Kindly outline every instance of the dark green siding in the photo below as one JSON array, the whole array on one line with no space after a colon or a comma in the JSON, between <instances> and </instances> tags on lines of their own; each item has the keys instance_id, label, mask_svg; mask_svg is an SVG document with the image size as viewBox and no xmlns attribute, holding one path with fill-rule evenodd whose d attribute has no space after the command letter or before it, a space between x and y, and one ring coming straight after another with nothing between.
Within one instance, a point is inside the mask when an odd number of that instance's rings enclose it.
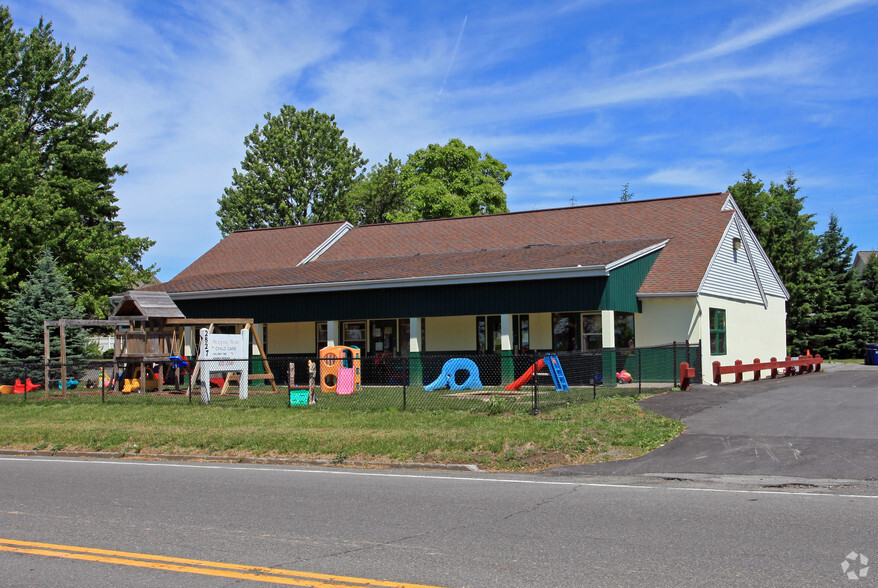
<instances>
[{"instance_id":1,"label":"dark green siding","mask_svg":"<svg viewBox=\"0 0 878 588\"><path fill-rule=\"evenodd\" d=\"M377 289L372 290L234 297L198 300L177 300L177 305L188 318L214 318L231 317L254 318L258 323L415 317L546 312L564 310L597 309L607 281L607 277L595 277L443 286Z\"/></svg>"},{"instance_id":2,"label":"dark green siding","mask_svg":"<svg viewBox=\"0 0 878 588\"><path fill-rule=\"evenodd\" d=\"M609 277L575 278L399 288L256 296L242 296L197 300L177 300L178 307L188 318L252 318L259 323L470 315L507 314L588 310L615 310L625 312L639 312L636 293L658 254L657 252L612 271Z\"/></svg>"},{"instance_id":3,"label":"dark green siding","mask_svg":"<svg viewBox=\"0 0 878 588\"><path fill-rule=\"evenodd\" d=\"M611 271L601 298L599 309L636 313L641 312L641 304L636 295L643 281L649 272L660 251L656 251Z\"/></svg>"}]
</instances>

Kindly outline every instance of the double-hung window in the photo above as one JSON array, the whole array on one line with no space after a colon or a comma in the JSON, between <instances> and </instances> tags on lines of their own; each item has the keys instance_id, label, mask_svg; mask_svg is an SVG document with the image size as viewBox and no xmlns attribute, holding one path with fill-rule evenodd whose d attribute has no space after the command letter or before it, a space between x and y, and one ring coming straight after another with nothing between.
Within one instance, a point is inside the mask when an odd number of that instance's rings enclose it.
<instances>
[{"instance_id":1,"label":"double-hung window","mask_svg":"<svg viewBox=\"0 0 878 588\"><path fill-rule=\"evenodd\" d=\"M709 308L710 351L711 355L725 355L727 352L726 339L726 311L723 309L713 308Z\"/></svg>"}]
</instances>

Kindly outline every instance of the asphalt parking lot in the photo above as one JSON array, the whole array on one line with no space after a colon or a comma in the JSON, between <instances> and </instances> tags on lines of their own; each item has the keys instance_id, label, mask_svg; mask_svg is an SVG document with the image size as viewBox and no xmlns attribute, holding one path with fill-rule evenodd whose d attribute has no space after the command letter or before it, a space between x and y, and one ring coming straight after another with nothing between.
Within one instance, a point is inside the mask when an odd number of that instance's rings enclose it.
<instances>
[{"instance_id":1,"label":"asphalt parking lot","mask_svg":"<svg viewBox=\"0 0 878 588\"><path fill-rule=\"evenodd\" d=\"M815 479L878 480L878 366L846 364L826 364L824 371L773 380L716 386L697 385L688 391L674 391L640 401L642 406L659 414L683 420L686 425L685 433L659 449L635 459L552 469L545 473L555 475L632 475L647 474L672 476L676 474L756 475Z\"/></svg>"}]
</instances>

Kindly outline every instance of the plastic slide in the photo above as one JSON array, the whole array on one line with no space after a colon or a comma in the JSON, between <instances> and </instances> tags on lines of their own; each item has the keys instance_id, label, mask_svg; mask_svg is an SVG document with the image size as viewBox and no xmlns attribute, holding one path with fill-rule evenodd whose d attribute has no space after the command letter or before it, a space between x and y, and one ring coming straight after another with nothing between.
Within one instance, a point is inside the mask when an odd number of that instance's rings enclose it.
<instances>
[{"instance_id":1,"label":"plastic slide","mask_svg":"<svg viewBox=\"0 0 878 588\"><path fill-rule=\"evenodd\" d=\"M569 391L569 386L557 355L553 354L546 354L545 358L547 361L546 365L552 378L556 391Z\"/></svg>"},{"instance_id":2,"label":"plastic slide","mask_svg":"<svg viewBox=\"0 0 878 588\"><path fill-rule=\"evenodd\" d=\"M338 370L338 378L336 386L336 393L339 395L349 395L354 393L355 385L355 368L348 368L340 367Z\"/></svg>"},{"instance_id":3,"label":"plastic slide","mask_svg":"<svg viewBox=\"0 0 878 588\"><path fill-rule=\"evenodd\" d=\"M481 389L482 385L479 376L478 366L471 360L467 358L454 358L447 361L443 366L440 374L436 380L424 387L425 391L433 391L447 386L452 390ZM462 370L468 372L468 378L462 383L457 385L456 376L457 372Z\"/></svg>"},{"instance_id":4,"label":"plastic slide","mask_svg":"<svg viewBox=\"0 0 878 588\"><path fill-rule=\"evenodd\" d=\"M533 378L535 371L538 371L543 368L545 364L543 359L539 359L536 363L526 370L524 374L516 380L505 387L505 390L510 391L516 391L523 385L528 382Z\"/></svg>"}]
</instances>

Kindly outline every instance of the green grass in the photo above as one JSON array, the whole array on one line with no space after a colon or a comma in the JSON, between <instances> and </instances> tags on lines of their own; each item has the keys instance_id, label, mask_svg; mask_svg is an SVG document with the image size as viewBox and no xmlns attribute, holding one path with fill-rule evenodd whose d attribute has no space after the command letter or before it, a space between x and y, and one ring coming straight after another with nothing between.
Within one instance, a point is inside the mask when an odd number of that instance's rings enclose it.
<instances>
[{"instance_id":1,"label":"green grass","mask_svg":"<svg viewBox=\"0 0 878 588\"><path fill-rule=\"evenodd\" d=\"M540 395L540 406L554 407L535 416L526 413L531 401L499 399L490 402L464 398L460 410L401 410L384 406L381 410L345 410L343 400L354 401L354 396L321 395L318 405L284 408L282 395L267 395L261 400L279 404L252 407L232 396L213 396L213 406L187 405L186 398L114 397L104 404L93 398L76 397L63 401L0 402L0 448L103 451L145 455L156 454L222 455L236 457L293 457L327 459L339 464L351 461L474 463L489 470L528 470L638 456L670 440L682 431L682 424L639 409L634 396L598 397L597 401L570 405L551 394Z\"/></svg>"}]
</instances>

